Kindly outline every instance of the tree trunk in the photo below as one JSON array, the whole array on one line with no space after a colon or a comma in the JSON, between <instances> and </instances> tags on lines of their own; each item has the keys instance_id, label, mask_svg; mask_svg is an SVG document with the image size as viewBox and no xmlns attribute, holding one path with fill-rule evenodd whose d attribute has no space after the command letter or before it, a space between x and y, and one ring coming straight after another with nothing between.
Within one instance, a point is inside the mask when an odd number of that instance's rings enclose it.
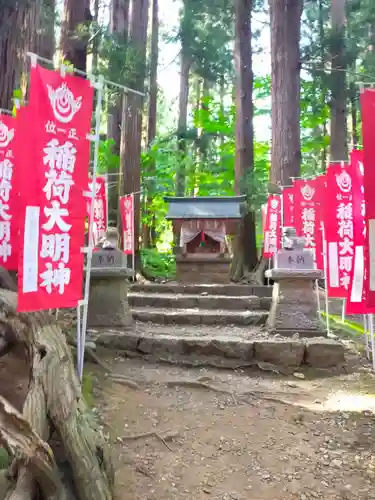
<instances>
[{"instance_id":1,"label":"tree trunk","mask_svg":"<svg viewBox=\"0 0 375 500\"><path fill-rule=\"evenodd\" d=\"M271 66L272 92L272 143L271 174L270 179L273 184L290 185L292 177L298 177L300 173L301 156L300 127L300 29L303 0L269 0L271 28Z\"/></svg>"},{"instance_id":2,"label":"tree trunk","mask_svg":"<svg viewBox=\"0 0 375 500\"><path fill-rule=\"evenodd\" d=\"M158 86L157 84L158 62L159 34L158 0L152 0L152 31L151 40L150 63L150 81L148 119L148 135L147 139L148 147L150 148L156 137L157 111ZM143 238L143 246L146 247L155 246L156 242L156 236L155 225L156 219L148 211L148 204L150 199L152 199L155 183L154 181L151 181L149 188L151 192L145 198L145 209L148 223L144 225ZM156 175L155 164L153 164L150 170L150 176L153 177Z\"/></svg>"},{"instance_id":3,"label":"tree trunk","mask_svg":"<svg viewBox=\"0 0 375 500\"><path fill-rule=\"evenodd\" d=\"M60 48L63 59L73 65L75 68L86 72L87 58L87 49L89 37L89 32L88 28L92 18L90 11L90 0L64 0L64 12L61 33L61 41Z\"/></svg>"},{"instance_id":4,"label":"tree trunk","mask_svg":"<svg viewBox=\"0 0 375 500\"><path fill-rule=\"evenodd\" d=\"M92 68L93 72L96 72L98 67L99 48L100 42L99 36L97 32L95 33L94 34L94 38L92 42ZM95 26L96 32L98 29L99 18L100 0L94 0L94 8L93 21L95 22Z\"/></svg>"},{"instance_id":5,"label":"tree trunk","mask_svg":"<svg viewBox=\"0 0 375 500\"><path fill-rule=\"evenodd\" d=\"M138 266L140 262L138 253L139 247L140 219L140 184L142 128L142 119L143 97L135 93L129 92L124 100L123 113L121 148L121 165L123 173L123 194L134 193L135 211L135 225L134 229L135 237L135 251L137 255L136 261ZM141 92L144 92L144 84L146 68L146 53L148 20L149 4L149 0L133 0L131 14L131 18L129 28L129 38L132 49L137 53L137 62L134 77L130 83L133 88Z\"/></svg>"},{"instance_id":6,"label":"tree trunk","mask_svg":"<svg viewBox=\"0 0 375 500\"><path fill-rule=\"evenodd\" d=\"M324 68L326 60L325 37L325 32L324 23L325 19L323 5L323 0L319 0L319 16L318 20L319 30L319 36L320 52L321 62L322 68ZM322 173L326 171L327 159L327 148L325 145L322 149L320 157L320 170ZM321 103L323 109L326 105L326 88L324 83L325 74L324 69L322 69L321 74L321 95L322 93ZM324 121L322 132L324 138L327 136L328 132L327 120Z\"/></svg>"},{"instance_id":7,"label":"tree trunk","mask_svg":"<svg viewBox=\"0 0 375 500\"><path fill-rule=\"evenodd\" d=\"M128 39L129 17L129 12L130 0L111 0L109 32L113 36L114 36L119 43L126 44ZM121 93L116 99L115 105L111 107L108 119L108 138L114 139L114 153L120 155L121 131L122 109L123 104L122 99L122 93Z\"/></svg>"},{"instance_id":8,"label":"tree trunk","mask_svg":"<svg viewBox=\"0 0 375 500\"><path fill-rule=\"evenodd\" d=\"M30 370L30 380L29 389L21 415L4 399L0 398L0 439L14 460L9 471L13 481L9 487L6 500L34 500L38 485L43 500L70 500L74 498L66 485L62 484L53 452L47 442L55 431L59 437L74 480L74 486L78 500L113 500L112 490L114 478L112 466L102 434L84 400L74 366L70 349L60 328L46 312L23 314L16 312L17 293L1 289L0 294L0 310L3 319L0 328L0 336L1 344L23 345Z\"/></svg>"},{"instance_id":9,"label":"tree trunk","mask_svg":"<svg viewBox=\"0 0 375 500\"><path fill-rule=\"evenodd\" d=\"M331 11L331 22L332 26L331 45L331 111L331 125L330 158L331 161L347 161L348 157L347 130L347 110L346 71L345 48L345 0L332 0Z\"/></svg>"},{"instance_id":10,"label":"tree trunk","mask_svg":"<svg viewBox=\"0 0 375 500\"><path fill-rule=\"evenodd\" d=\"M128 40L129 16L130 0L111 0L110 8L109 32L114 42L125 46ZM112 99L109 105L108 117L107 138L114 140L113 153L120 156L121 142L121 130L123 103L123 92L120 90ZM122 191L122 187L120 179L116 179L116 183L110 189L108 193L109 203L109 213L111 218L117 220L118 226L120 223L120 219L118 207L118 199L119 195Z\"/></svg>"},{"instance_id":11,"label":"tree trunk","mask_svg":"<svg viewBox=\"0 0 375 500\"><path fill-rule=\"evenodd\" d=\"M55 52L55 0L43 0L42 5L43 9L42 16L42 21L40 41L39 45L40 47L38 52L40 56L44 57L48 59L53 60Z\"/></svg>"},{"instance_id":12,"label":"tree trunk","mask_svg":"<svg viewBox=\"0 0 375 500\"><path fill-rule=\"evenodd\" d=\"M359 142L358 125L358 118L357 91L355 83L351 83L349 90L350 103L351 119L351 129L352 147L357 148Z\"/></svg>"},{"instance_id":13,"label":"tree trunk","mask_svg":"<svg viewBox=\"0 0 375 500\"><path fill-rule=\"evenodd\" d=\"M235 0L235 49L236 93L236 143L235 166L235 193L250 195L249 189L250 175L253 170L254 156L253 104L252 100L253 84L251 38L252 34L251 26L252 0ZM253 214L249 213L245 217L238 235L236 237L239 241L235 242L234 247L235 251L231 273L232 279L236 281L243 276L244 268L251 269L255 267L257 260L255 218Z\"/></svg>"},{"instance_id":14,"label":"tree trunk","mask_svg":"<svg viewBox=\"0 0 375 500\"><path fill-rule=\"evenodd\" d=\"M178 147L181 154L181 157L185 155L186 149L186 142L185 137L187 129L187 117L189 93L189 77L191 66L191 59L183 43L182 46L180 60L180 81L179 104L178 129L177 131L178 143ZM176 196L184 196L186 187L185 170L184 162L180 160L176 176Z\"/></svg>"},{"instance_id":15,"label":"tree trunk","mask_svg":"<svg viewBox=\"0 0 375 500\"><path fill-rule=\"evenodd\" d=\"M12 109L12 102L13 92L17 83L18 83L21 71L21 62L19 57L19 53L22 49L22 29L25 12L27 8L25 2L16 2L13 7L7 6L0 9L0 77L0 108L5 109Z\"/></svg>"},{"instance_id":16,"label":"tree trunk","mask_svg":"<svg viewBox=\"0 0 375 500\"><path fill-rule=\"evenodd\" d=\"M148 146L150 146L155 139L156 135L157 109L158 86L157 85L158 56L159 48L159 28L158 5L158 0L152 0L152 30L151 43L150 66L150 79L149 102L148 131Z\"/></svg>"}]
</instances>

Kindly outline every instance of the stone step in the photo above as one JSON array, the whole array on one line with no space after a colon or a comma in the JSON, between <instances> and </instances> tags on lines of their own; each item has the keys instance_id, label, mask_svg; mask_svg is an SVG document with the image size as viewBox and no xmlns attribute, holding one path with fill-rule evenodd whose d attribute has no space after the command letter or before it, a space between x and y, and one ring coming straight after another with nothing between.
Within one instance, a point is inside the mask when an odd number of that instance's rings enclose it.
<instances>
[{"instance_id":1,"label":"stone step","mask_svg":"<svg viewBox=\"0 0 375 500\"><path fill-rule=\"evenodd\" d=\"M267 319L268 312L263 310L253 311L234 311L199 309L169 309L142 307L132 308L133 318L138 321L162 324L189 325L241 325L245 326L252 325L264 325Z\"/></svg>"},{"instance_id":2,"label":"stone step","mask_svg":"<svg viewBox=\"0 0 375 500\"><path fill-rule=\"evenodd\" d=\"M242 296L272 297L272 286L252 285L238 285L234 284L218 285L194 284L190 284L168 283L164 284L150 283L145 284L136 284L132 286L131 290L138 293L147 293L168 294L209 295L232 296L237 297Z\"/></svg>"},{"instance_id":3,"label":"stone step","mask_svg":"<svg viewBox=\"0 0 375 500\"><path fill-rule=\"evenodd\" d=\"M255 329L245 338L235 333L224 335L201 335L201 331L209 327L201 327L198 332L180 335L164 333L159 329L152 333L140 329L126 333L112 330L94 333L96 343L114 349L122 350L140 356L145 356L151 360L194 365L208 365L226 368L257 365L262 369L272 369L272 366L296 368L302 366L312 366L316 368L329 368L343 365L345 361L345 353L344 346L336 340L323 338L299 339L295 340L269 336Z\"/></svg>"},{"instance_id":4,"label":"stone step","mask_svg":"<svg viewBox=\"0 0 375 500\"><path fill-rule=\"evenodd\" d=\"M245 311L250 310L269 309L271 304L271 298L254 296L238 296L216 295L180 294L169 294L165 293L161 294L137 292L131 291L128 295L129 305L136 308L143 307L165 308L192 309L196 308L209 310L213 309L230 310L240 310Z\"/></svg>"}]
</instances>

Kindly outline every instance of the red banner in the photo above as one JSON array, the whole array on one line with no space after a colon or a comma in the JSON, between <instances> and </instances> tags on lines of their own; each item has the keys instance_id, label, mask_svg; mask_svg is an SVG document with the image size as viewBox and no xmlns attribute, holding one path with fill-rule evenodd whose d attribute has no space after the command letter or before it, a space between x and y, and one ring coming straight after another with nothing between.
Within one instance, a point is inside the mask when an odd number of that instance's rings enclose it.
<instances>
[{"instance_id":1,"label":"red banner","mask_svg":"<svg viewBox=\"0 0 375 500\"><path fill-rule=\"evenodd\" d=\"M134 252L134 195L128 195L120 198L120 209L122 225L123 233L123 250L126 255L132 255Z\"/></svg>"},{"instance_id":2,"label":"red banner","mask_svg":"<svg viewBox=\"0 0 375 500\"><path fill-rule=\"evenodd\" d=\"M280 196L276 195L269 195L267 204L266 219L264 230L264 239L263 254L264 258L270 258L280 249L281 243L281 200Z\"/></svg>"},{"instance_id":3,"label":"red banner","mask_svg":"<svg viewBox=\"0 0 375 500\"><path fill-rule=\"evenodd\" d=\"M346 314L367 314L375 312L375 308L370 308L366 306L366 282L367 276L365 248L366 242L365 205L363 180L364 172L364 158L363 151L357 150L353 150L351 154L351 163L353 186L353 213L354 235L354 263L351 274L351 279L348 296L346 302Z\"/></svg>"},{"instance_id":4,"label":"red banner","mask_svg":"<svg viewBox=\"0 0 375 500\"><path fill-rule=\"evenodd\" d=\"M19 244L18 237L18 223L16 210L18 210L18 196L17 189L15 185L15 161L14 157L16 120L12 116L0 115L0 265L9 270L17 270L18 266L18 248Z\"/></svg>"},{"instance_id":5,"label":"red banner","mask_svg":"<svg viewBox=\"0 0 375 500\"><path fill-rule=\"evenodd\" d=\"M328 271L327 275L328 289L328 293L330 297L346 298L349 290L350 278L354 261L354 234L353 211L352 180L351 168L346 164L331 164L328 169L326 175L327 187L327 193L329 193L329 203L326 203L325 212L325 233L327 244L327 261Z\"/></svg>"},{"instance_id":6,"label":"red banner","mask_svg":"<svg viewBox=\"0 0 375 500\"><path fill-rule=\"evenodd\" d=\"M305 238L305 248L313 250L316 265L318 269L323 269L323 259L322 254L323 248L322 244L321 223L320 216L321 212L319 206L322 186L320 178L308 180L299 180L295 181L294 192L294 222L297 234Z\"/></svg>"},{"instance_id":7,"label":"red banner","mask_svg":"<svg viewBox=\"0 0 375 500\"><path fill-rule=\"evenodd\" d=\"M365 285L366 290L365 293L367 306L371 308L375 306L375 198L373 193L375 182L375 142L374 138L375 122L375 117L374 113L375 105L375 90L371 89L366 89L361 92L361 103L362 123L364 156L364 175L363 179L364 189L364 197L366 209L365 217L366 227L366 233L365 256L368 280L366 278Z\"/></svg>"},{"instance_id":8,"label":"red banner","mask_svg":"<svg viewBox=\"0 0 375 500\"><path fill-rule=\"evenodd\" d=\"M93 224L93 240L95 247L101 238L105 236L105 234L107 227L107 195L106 180L104 176L96 176L95 189L94 191L93 181L91 179L89 182L89 192L94 192L95 196L94 201ZM87 203L87 213L90 221L91 209L91 199Z\"/></svg>"},{"instance_id":9,"label":"red banner","mask_svg":"<svg viewBox=\"0 0 375 500\"><path fill-rule=\"evenodd\" d=\"M90 133L93 98L93 90L89 81L69 74L63 77L57 72L38 67L31 69L30 82L30 98L27 112L34 131L31 145L33 157L32 174L33 181L29 189L22 193L25 199L25 214L22 226L21 260L19 266L19 286L18 311L34 311L51 308L75 307L82 297L84 256L82 250L84 243L84 229L86 213L86 201L83 194L87 190L90 146L86 136Z\"/></svg>"},{"instance_id":10,"label":"red banner","mask_svg":"<svg viewBox=\"0 0 375 500\"><path fill-rule=\"evenodd\" d=\"M295 227L294 210L294 201L295 191L294 186L290 186L292 187L287 187L283 188L282 194L283 212L283 227Z\"/></svg>"}]
</instances>

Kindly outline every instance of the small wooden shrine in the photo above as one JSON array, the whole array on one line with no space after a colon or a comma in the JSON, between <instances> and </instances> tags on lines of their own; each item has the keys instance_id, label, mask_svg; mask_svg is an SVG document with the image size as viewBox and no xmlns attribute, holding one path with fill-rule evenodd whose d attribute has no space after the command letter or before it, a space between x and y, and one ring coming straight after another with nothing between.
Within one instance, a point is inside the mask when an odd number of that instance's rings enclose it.
<instances>
[{"instance_id":1,"label":"small wooden shrine","mask_svg":"<svg viewBox=\"0 0 375 500\"><path fill-rule=\"evenodd\" d=\"M233 196L231 197L164 197L165 202L170 203L166 219L172 221L174 233L179 244L175 249L177 273L177 279L183 283L197 283L216 284L229 283L231 257L228 246L227 236L236 234L239 228L239 223L245 214L246 206L246 196Z\"/></svg>"}]
</instances>

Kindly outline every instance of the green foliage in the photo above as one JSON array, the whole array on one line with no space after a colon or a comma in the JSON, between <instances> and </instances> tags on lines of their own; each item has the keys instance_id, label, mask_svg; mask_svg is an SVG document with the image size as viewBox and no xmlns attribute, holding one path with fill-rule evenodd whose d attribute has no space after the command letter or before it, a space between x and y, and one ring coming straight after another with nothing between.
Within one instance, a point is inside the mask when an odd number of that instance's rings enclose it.
<instances>
[{"instance_id":1,"label":"green foliage","mask_svg":"<svg viewBox=\"0 0 375 500\"><path fill-rule=\"evenodd\" d=\"M202 78L213 83L218 81L219 76L231 74L233 70L232 61L233 57L231 43L233 39L233 6L231 0L211 0L207 3L200 0L183 0L183 4L180 14L180 23L178 31L167 37L171 42L180 41L183 50L189 58L194 72Z\"/></svg>"},{"instance_id":2,"label":"green foliage","mask_svg":"<svg viewBox=\"0 0 375 500\"><path fill-rule=\"evenodd\" d=\"M147 275L156 278L163 278L170 279L175 277L176 271L176 263L174 255L170 253L162 253L155 249L143 249L141 252L142 265Z\"/></svg>"},{"instance_id":3,"label":"green foliage","mask_svg":"<svg viewBox=\"0 0 375 500\"><path fill-rule=\"evenodd\" d=\"M183 136L186 146L184 152L178 147L181 137L174 132L158 137L148 150L142 155L142 186L148 201L148 211L143 216L143 223L150 224L152 218L156 217L156 229L159 245L161 239L167 235L171 242L170 223L165 218L167 207L163 198L168 195L175 196L175 179L177 170L182 165L186 174L186 196L217 196L234 195L235 137L235 105L225 106L214 97L204 97L193 113L192 126ZM259 210L261 205L266 201L270 162L270 143L255 141L254 148L255 155L253 169L243 181L242 191L248 193L248 207L254 210ZM257 82L255 95L256 99L269 98L270 78ZM261 108L265 112L267 108Z\"/></svg>"},{"instance_id":4,"label":"green foliage","mask_svg":"<svg viewBox=\"0 0 375 500\"><path fill-rule=\"evenodd\" d=\"M98 172L101 174L119 172L120 164L120 157L113 152L113 150L115 143L113 139L109 139L104 141L102 139L99 144Z\"/></svg>"}]
</instances>

